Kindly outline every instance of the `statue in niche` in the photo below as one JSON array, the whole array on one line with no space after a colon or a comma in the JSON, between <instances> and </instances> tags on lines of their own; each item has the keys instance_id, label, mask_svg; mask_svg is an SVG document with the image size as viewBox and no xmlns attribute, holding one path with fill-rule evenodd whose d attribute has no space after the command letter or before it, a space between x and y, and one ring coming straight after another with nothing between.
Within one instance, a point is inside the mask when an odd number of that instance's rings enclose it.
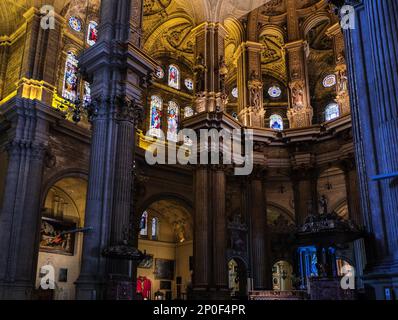
<instances>
[{"instance_id":1,"label":"statue in niche","mask_svg":"<svg viewBox=\"0 0 398 320\"><path fill-rule=\"evenodd\" d=\"M256 109L260 109L261 107L261 94L263 86L261 81L259 79L258 73L254 70L251 72L249 85L250 95L250 106Z\"/></svg>"},{"instance_id":2,"label":"statue in niche","mask_svg":"<svg viewBox=\"0 0 398 320\"><path fill-rule=\"evenodd\" d=\"M293 106L296 107L303 107L304 105L304 92L302 87L300 84L296 84L292 89Z\"/></svg>"},{"instance_id":3,"label":"statue in niche","mask_svg":"<svg viewBox=\"0 0 398 320\"><path fill-rule=\"evenodd\" d=\"M202 92L204 89L204 75L206 68L204 59L202 55L203 54L198 54L198 55L196 58L196 64L194 68L194 72L196 76L196 91L198 92Z\"/></svg>"},{"instance_id":4,"label":"statue in niche","mask_svg":"<svg viewBox=\"0 0 398 320\"><path fill-rule=\"evenodd\" d=\"M340 70L338 74L339 82L339 90L340 92L344 92L348 90L348 78L346 72L346 70Z\"/></svg>"},{"instance_id":5,"label":"statue in niche","mask_svg":"<svg viewBox=\"0 0 398 320\"><path fill-rule=\"evenodd\" d=\"M327 215L328 213L328 203L325 195L322 195L319 201L320 211L320 215Z\"/></svg>"},{"instance_id":6,"label":"statue in niche","mask_svg":"<svg viewBox=\"0 0 398 320\"><path fill-rule=\"evenodd\" d=\"M239 231L235 230L233 230L231 231L230 244L230 248L235 251L240 252L246 251L245 250L245 244L243 240L241 238Z\"/></svg>"},{"instance_id":7,"label":"statue in niche","mask_svg":"<svg viewBox=\"0 0 398 320\"><path fill-rule=\"evenodd\" d=\"M181 243L185 241L186 239L186 229L185 231L186 222L184 221L178 221L174 223L174 229L176 236L178 242Z\"/></svg>"}]
</instances>

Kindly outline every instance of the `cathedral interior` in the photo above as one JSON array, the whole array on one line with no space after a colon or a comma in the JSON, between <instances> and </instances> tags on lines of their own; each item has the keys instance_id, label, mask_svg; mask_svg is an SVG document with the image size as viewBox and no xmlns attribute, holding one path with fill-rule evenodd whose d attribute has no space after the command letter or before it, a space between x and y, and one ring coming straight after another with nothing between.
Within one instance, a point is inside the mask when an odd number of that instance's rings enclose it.
<instances>
[{"instance_id":1,"label":"cathedral interior","mask_svg":"<svg viewBox=\"0 0 398 320\"><path fill-rule=\"evenodd\" d=\"M398 136L398 3L394 0L249 0L0 0L0 299L29 300L193 300L197 299L320 300L398 299L398 151L395 142ZM178 133L183 129L202 130L251 130L253 137L253 169L249 175L235 175L230 164L149 164L145 153L154 145L174 146L183 153L193 154L192 141ZM54 287L45 291L42 280L53 271ZM343 24L355 20L355 28L344 28ZM350 21L343 14L352 14Z\"/></svg>"}]
</instances>

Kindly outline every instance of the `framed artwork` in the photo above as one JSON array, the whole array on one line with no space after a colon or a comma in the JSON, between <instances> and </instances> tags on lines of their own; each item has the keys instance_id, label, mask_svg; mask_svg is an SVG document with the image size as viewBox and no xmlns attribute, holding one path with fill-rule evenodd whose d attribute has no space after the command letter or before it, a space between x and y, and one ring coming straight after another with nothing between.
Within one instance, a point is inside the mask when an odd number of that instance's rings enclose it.
<instances>
[{"instance_id":1,"label":"framed artwork","mask_svg":"<svg viewBox=\"0 0 398 320\"><path fill-rule=\"evenodd\" d=\"M147 269L151 269L153 266L153 262L154 256L152 255L147 255L143 261L138 265L138 268Z\"/></svg>"},{"instance_id":2,"label":"framed artwork","mask_svg":"<svg viewBox=\"0 0 398 320\"><path fill-rule=\"evenodd\" d=\"M50 218L43 217L41 222L40 243L40 251L45 252L57 254L73 256L74 255L75 239L75 234L67 232L76 229L76 223L57 220Z\"/></svg>"},{"instance_id":3,"label":"framed artwork","mask_svg":"<svg viewBox=\"0 0 398 320\"><path fill-rule=\"evenodd\" d=\"M65 283L68 282L68 269L66 268L60 268L59 271L59 277L58 281L61 282Z\"/></svg>"},{"instance_id":4,"label":"framed artwork","mask_svg":"<svg viewBox=\"0 0 398 320\"><path fill-rule=\"evenodd\" d=\"M155 273L155 279L162 280L172 280L174 279L174 275L175 261L173 260L160 259L156 259L155 262L155 270L154 275Z\"/></svg>"},{"instance_id":5,"label":"framed artwork","mask_svg":"<svg viewBox=\"0 0 398 320\"><path fill-rule=\"evenodd\" d=\"M171 281L160 281L160 290L170 290L172 289L172 285Z\"/></svg>"}]
</instances>

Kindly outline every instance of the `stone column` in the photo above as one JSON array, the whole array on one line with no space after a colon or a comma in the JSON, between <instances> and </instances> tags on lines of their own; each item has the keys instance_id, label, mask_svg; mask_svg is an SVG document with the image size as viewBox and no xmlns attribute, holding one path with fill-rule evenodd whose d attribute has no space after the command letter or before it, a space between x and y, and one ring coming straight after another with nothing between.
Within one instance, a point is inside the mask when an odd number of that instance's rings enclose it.
<instances>
[{"instance_id":1,"label":"stone column","mask_svg":"<svg viewBox=\"0 0 398 320\"><path fill-rule=\"evenodd\" d=\"M270 268L271 262L268 228L267 224L266 195L264 181L266 172L261 168L257 168L251 178L250 207L250 230L251 238L250 245L251 253L252 273L254 290L270 290L271 288L272 273Z\"/></svg>"},{"instance_id":2,"label":"stone column","mask_svg":"<svg viewBox=\"0 0 398 320\"><path fill-rule=\"evenodd\" d=\"M130 270L126 261L114 261L104 258L102 254L104 249L117 245L127 238L133 238L130 223L133 182L132 175L132 154L134 150L136 113L142 111L142 90L146 85L150 74L154 72L156 63L140 50L140 43L133 25L142 19L142 0L121 0L117 2L110 0L102 0L101 5L101 23L99 29L99 40L95 46L86 50L80 60L82 71L93 79L92 94L94 103L91 107L92 131L92 141L85 226L92 227L93 231L85 234L84 241L81 273L77 283L77 299L100 299L105 297L105 283L117 276L120 280L120 287L108 286L107 297L113 299L131 299L134 292L134 278L135 270Z\"/></svg>"},{"instance_id":3,"label":"stone column","mask_svg":"<svg viewBox=\"0 0 398 320\"><path fill-rule=\"evenodd\" d=\"M345 57L345 51L344 38L343 33L341 29L340 23L336 23L331 27L327 31L327 35L333 39L334 54L335 62L336 68L335 66L336 82L336 102L338 103L340 110L340 115L345 115L350 113L350 101L349 97L348 86L347 67Z\"/></svg>"},{"instance_id":4,"label":"stone column","mask_svg":"<svg viewBox=\"0 0 398 320\"><path fill-rule=\"evenodd\" d=\"M221 297L228 296L228 263L226 258L227 238L227 228L226 224L227 220L226 211L226 179L224 166L220 165L212 169L212 180L211 187L213 191L212 194L212 213L214 229L213 239L214 257L213 264L215 288L221 292Z\"/></svg>"},{"instance_id":5,"label":"stone column","mask_svg":"<svg viewBox=\"0 0 398 320\"><path fill-rule=\"evenodd\" d=\"M42 177L44 165L44 159L48 142L48 134L49 124L45 115L45 106L36 101L17 98L9 101L4 107L2 113L11 124L11 128L8 133L10 140L7 146L8 158L8 164L2 208L0 214L0 299L30 299L35 285L41 213L41 197Z\"/></svg>"},{"instance_id":6,"label":"stone column","mask_svg":"<svg viewBox=\"0 0 398 320\"><path fill-rule=\"evenodd\" d=\"M349 218L353 221L359 226L363 225L362 213L361 212L359 192L357 175L355 163L355 159L347 159L342 162L343 171L344 171L346 187L347 197L347 201L349 213Z\"/></svg>"},{"instance_id":7,"label":"stone column","mask_svg":"<svg viewBox=\"0 0 398 320\"><path fill-rule=\"evenodd\" d=\"M290 99L291 104L287 114L291 128L298 128L307 127L312 125L313 111L310 101L310 96L308 80L308 71L306 59L306 50L307 44L304 40L300 38L300 32L296 4L297 6L297 0L287 0L287 16L289 41L285 46L289 63L288 65L289 75Z\"/></svg>"},{"instance_id":8,"label":"stone column","mask_svg":"<svg viewBox=\"0 0 398 320\"><path fill-rule=\"evenodd\" d=\"M204 294L210 285L211 261L210 251L212 245L210 240L211 232L210 228L209 205L209 172L207 166L198 166L195 175L195 201L194 232L194 271L193 278L195 294L200 295Z\"/></svg>"},{"instance_id":9,"label":"stone column","mask_svg":"<svg viewBox=\"0 0 398 320\"><path fill-rule=\"evenodd\" d=\"M318 214L318 205L317 182L317 173L315 169L297 169L292 175L294 194L294 200L296 223L297 226L303 225L305 221L309 214Z\"/></svg>"},{"instance_id":10,"label":"stone column","mask_svg":"<svg viewBox=\"0 0 398 320\"><path fill-rule=\"evenodd\" d=\"M264 117L265 115L263 105L263 85L261 77L261 54L262 46L260 43L248 41L241 44L237 52L238 59L237 86L239 95L238 100L238 113L240 121L246 126L259 127L264 127Z\"/></svg>"},{"instance_id":11,"label":"stone column","mask_svg":"<svg viewBox=\"0 0 398 320\"><path fill-rule=\"evenodd\" d=\"M224 111L227 103L227 96L224 91L224 84L226 72L225 59L225 45L224 40L226 35L226 31L220 23L216 23L204 22L193 30L196 40L195 52L196 58L196 64L194 68L196 82L195 89L196 95L195 106L198 113L203 112Z\"/></svg>"},{"instance_id":12,"label":"stone column","mask_svg":"<svg viewBox=\"0 0 398 320\"><path fill-rule=\"evenodd\" d=\"M396 29L396 22L398 18L398 8L395 0L378 1L374 0L365 1L349 1L354 4L355 13L354 17L356 24L355 29L345 31L345 40L347 52L346 56L348 68L354 138L356 151L361 200L364 222L368 230L372 235L373 253L368 262L367 270L364 279L371 295L379 299L385 299L384 288L395 288L395 293L398 297L398 218L396 206L398 202L398 189L392 178L374 182L371 177L375 175L392 173L398 171L398 149L395 142L398 132L398 120L396 115L398 107L398 88L397 84L398 76L398 41Z\"/></svg>"}]
</instances>

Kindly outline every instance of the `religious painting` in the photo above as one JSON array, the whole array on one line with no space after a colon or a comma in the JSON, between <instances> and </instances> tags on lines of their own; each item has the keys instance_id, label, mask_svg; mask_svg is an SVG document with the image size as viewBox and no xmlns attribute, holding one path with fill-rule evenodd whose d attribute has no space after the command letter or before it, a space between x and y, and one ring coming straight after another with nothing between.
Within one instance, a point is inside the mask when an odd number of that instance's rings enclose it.
<instances>
[{"instance_id":1,"label":"religious painting","mask_svg":"<svg viewBox=\"0 0 398 320\"><path fill-rule=\"evenodd\" d=\"M178 90L180 87L180 73L179 69L175 66L174 65L170 65L169 68L169 77L168 82L169 86L173 88Z\"/></svg>"},{"instance_id":2,"label":"religious painting","mask_svg":"<svg viewBox=\"0 0 398 320\"><path fill-rule=\"evenodd\" d=\"M152 96L151 100L150 113L150 135L157 136L159 137L161 132L161 127L162 113L161 115L163 101L160 97L156 96Z\"/></svg>"},{"instance_id":3,"label":"religious painting","mask_svg":"<svg viewBox=\"0 0 398 320\"><path fill-rule=\"evenodd\" d=\"M160 259L156 259L155 262L155 270L154 275L155 273L155 279L162 280L172 280L174 279L174 275L175 261L173 260Z\"/></svg>"},{"instance_id":4,"label":"religious painting","mask_svg":"<svg viewBox=\"0 0 398 320\"><path fill-rule=\"evenodd\" d=\"M146 255L146 257L141 262L138 266L138 268L147 269L151 269L153 267L153 263L154 257L153 255Z\"/></svg>"},{"instance_id":5,"label":"religious painting","mask_svg":"<svg viewBox=\"0 0 398 320\"><path fill-rule=\"evenodd\" d=\"M65 70L63 86L63 90L62 97L72 102L76 102L78 95L78 60L73 52L68 52L65 65Z\"/></svg>"},{"instance_id":6,"label":"religious painting","mask_svg":"<svg viewBox=\"0 0 398 320\"><path fill-rule=\"evenodd\" d=\"M177 142L178 138L178 134L179 114L179 107L174 101L170 101L169 103L168 112L168 131L167 136L168 140L172 141Z\"/></svg>"},{"instance_id":7,"label":"religious painting","mask_svg":"<svg viewBox=\"0 0 398 320\"><path fill-rule=\"evenodd\" d=\"M73 256L74 255L75 239L75 234L69 231L76 229L76 223L57 220L49 218L43 217L41 222L40 243L40 251L52 253L57 254Z\"/></svg>"},{"instance_id":8,"label":"religious painting","mask_svg":"<svg viewBox=\"0 0 398 320\"><path fill-rule=\"evenodd\" d=\"M270 120L270 128L274 130L280 131L283 130L283 120L281 116L279 115L273 114L275 115L271 115Z\"/></svg>"},{"instance_id":9,"label":"religious painting","mask_svg":"<svg viewBox=\"0 0 398 320\"><path fill-rule=\"evenodd\" d=\"M91 46L92 46L97 42L98 36L98 23L94 21L90 21L89 25L88 26L87 39L87 43Z\"/></svg>"}]
</instances>

